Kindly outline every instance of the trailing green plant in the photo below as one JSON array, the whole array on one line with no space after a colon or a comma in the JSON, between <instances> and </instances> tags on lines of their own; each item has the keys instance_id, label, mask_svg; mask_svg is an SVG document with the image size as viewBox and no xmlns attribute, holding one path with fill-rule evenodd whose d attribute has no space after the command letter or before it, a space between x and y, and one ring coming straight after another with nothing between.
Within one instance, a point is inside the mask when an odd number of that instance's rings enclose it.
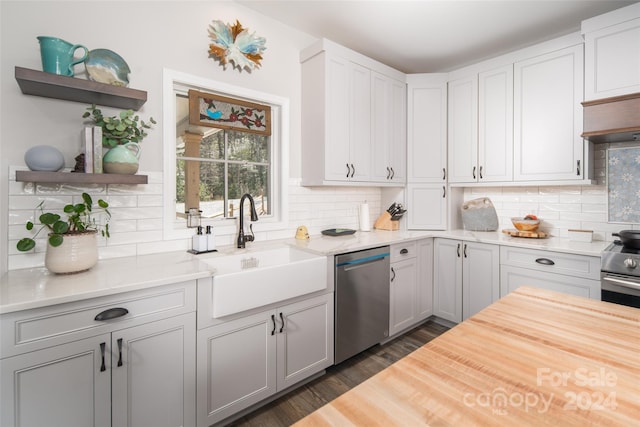
<instances>
[{"instance_id":1,"label":"trailing green plant","mask_svg":"<svg viewBox=\"0 0 640 427\"><path fill-rule=\"evenodd\" d=\"M104 116L101 110L94 105L87 108L87 112L83 113L83 118L91 118L93 125L102 127L102 144L110 148L130 142L140 143L148 134L146 130L152 129L151 124L158 124L151 116L148 123L143 120L131 110L126 110L122 111L116 116Z\"/></svg>"},{"instance_id":2,"label":"trailing green plant","mask_svg":"<svg viewBox=\"0 0 640 427\"><path fill-rule=\"evenodd\" d=\"M106 237L110 237L108 220L112 217L108 209L108 203L100 198L97 202L97 206L94 206L93 201L90 195L86 193L82 193L82 203L64 205L63 211L67 216L66 221L62 220L60 215L56 213L44 211L44 200L35 208L40 210L39 222L42 226L33 237L27 237L18 241L17 248L20 251L28 251L34 248L36 243L34 240L43 229L49 229L48 243L55 247L60 246L63 242L65 235L90 231L100 231L102 236ZM98 213L102 214L107 217L105 223L101 224L97 222L95 216ZM35 227L33 222L29 221L26 224L26 229L30 231Z\"/></svg>"}]
</instances>

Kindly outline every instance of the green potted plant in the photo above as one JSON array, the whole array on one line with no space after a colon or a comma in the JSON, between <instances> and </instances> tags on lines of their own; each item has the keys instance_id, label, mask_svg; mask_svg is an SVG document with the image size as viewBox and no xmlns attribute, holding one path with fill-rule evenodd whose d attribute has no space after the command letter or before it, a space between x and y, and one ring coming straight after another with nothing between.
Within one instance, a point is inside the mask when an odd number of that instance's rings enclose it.
<instances>
[{"instance_id":1,"label":"green potted plant","mask_svg":"<svg viewBox=\"0 0 640 427\"><path fill-rule=\"evenodd\" d=\"M148 135L147 130L152 129L152 124L157 124L153 117L149 117L149 122L145 122L132 110L125 110L114 116L104 116L101 110L94 105L87 108L82 117L86 119L90 118L89 124L100 127L102 131L102 145L110 149L103 157L103 170L107 173L136 174L138 167L138 163L140 155L140 148L138 144Z\"/></svg>"},{"instance_id":2,"label":"green potted plant","mask_svg":"<svg viewBox=\"0 0 640 427\"><path fill-rule=\"evenodd\" d=\"M41 213L39 217L40 229L31 237L25 237L18 241L17 246L18 251L28 251L34 248L36 244L35 239L42 230L47 229L49 233L45 258L45 266L54 273L71 273L86 270L96 264L98 258L96 237L98 232L106 238L110 237L108 222L111 216L106 201L99 199L95 207L90 195L82 192L82 203L64 205L63 211L67 217L65 222L59 214L52 212L44 212L44 201L37 206ZM96 220L97 213L107 218L103 224ZM32 231L35 225L29 220L26 224L26 229Z\"/></svg>"}]
</instances>

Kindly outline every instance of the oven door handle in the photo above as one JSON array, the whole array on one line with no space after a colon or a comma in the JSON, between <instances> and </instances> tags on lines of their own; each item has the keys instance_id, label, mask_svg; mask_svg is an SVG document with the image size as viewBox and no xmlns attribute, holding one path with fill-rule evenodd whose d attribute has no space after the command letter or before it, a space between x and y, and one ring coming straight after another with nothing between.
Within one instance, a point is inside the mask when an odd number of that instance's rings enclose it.
<instances>
[{"instance_id":1,"label":"oven door handle","mask_svg":"<svg viewBox=\"0 0 640 427\"><path fill-rule=\"evenodd\" d=\"M630 281L617 278L610 277L605 275L602 279L602 280L616 284L625 287L633 289L640 290L640 283L638 283Z\"/></svg>"}]
</instances>

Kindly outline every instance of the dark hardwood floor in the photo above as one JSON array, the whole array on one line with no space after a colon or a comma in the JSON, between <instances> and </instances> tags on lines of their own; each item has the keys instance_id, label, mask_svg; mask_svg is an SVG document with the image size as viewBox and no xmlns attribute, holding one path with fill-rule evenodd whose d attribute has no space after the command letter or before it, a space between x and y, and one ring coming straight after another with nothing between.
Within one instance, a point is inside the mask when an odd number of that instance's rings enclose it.
<instances>
[{"instance_id":1,"label":"dark hardwood floor","mask_svg":"<svg viewBox=\"0 0 640 427\"><path fill-rule=\"evenodd\" d=\"M229 425L236 427L270 427L289 426L320 407L407 355L439 335L445 332L449 329L432 321L427 321L400 337L383 345L375 346L352 358L338 365L328 368L325 375L309 383L239 419Z\"/></svg>"}]
</instances>

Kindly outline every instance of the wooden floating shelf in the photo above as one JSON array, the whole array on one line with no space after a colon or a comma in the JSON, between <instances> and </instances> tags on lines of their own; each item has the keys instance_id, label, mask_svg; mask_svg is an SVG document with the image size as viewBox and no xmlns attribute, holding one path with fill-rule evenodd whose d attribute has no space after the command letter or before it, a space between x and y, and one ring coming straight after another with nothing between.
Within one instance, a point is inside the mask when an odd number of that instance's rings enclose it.
<instances>
[{"instance_id":1,"label":"wooden floating shelf","mask_svg":"<svg viewBox=\"0 0 640 427\"><path fill-rule=\"evenodd\" d=\"M101 174L64 172L23 171L16 171L16 181L21 182L52 183L66 183L89 184L148 184L148 175L142 175L110 174L105 173Z\"/></svg>"},{"instance_id":2,"label":"wooden floating shelf","mask_svg":"<svg viewBox=\"0 0 640 427\"><path fill-rule=\"evenodd\" d=\"M15 77L23 94L45 97L126 109L139 110L147 100L147 92L134 89L95 82L88 80L58 75L15 66Z\"/></svg>"}]
</instances>

